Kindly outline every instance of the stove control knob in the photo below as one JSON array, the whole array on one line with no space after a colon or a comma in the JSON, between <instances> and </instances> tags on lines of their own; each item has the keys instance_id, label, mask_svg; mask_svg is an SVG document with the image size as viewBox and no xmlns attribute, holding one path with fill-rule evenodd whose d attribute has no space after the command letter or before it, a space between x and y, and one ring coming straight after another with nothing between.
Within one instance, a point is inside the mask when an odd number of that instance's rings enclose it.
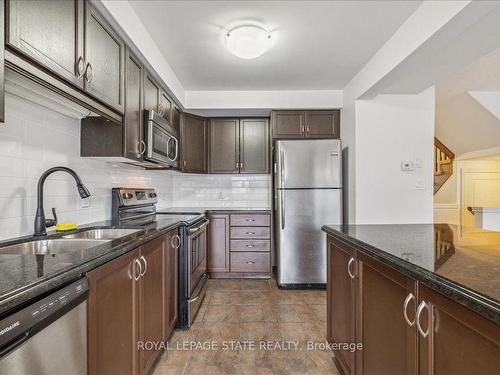
<instances>
[{"instance_id":1,"label":"stove control knob","mask_svg":"<svg viewBox=\"0 0 500 375\"><path fill-rule=\"evenodd\" d=\"M153 192L151 193L149 193L149 198L156 198L157 196L157 194Z\"/></svg>"},{"instance_id":2,"label":"stove control knob","mask_svg":"<svg viewBox=\"0 0 500 375\"><path fill-rule=\"evenodd\" d=\"M125 200L128 200L133 198L133 194L131 193L123 193L123 195L122 195Z\"/></svg>"}]
</instances>

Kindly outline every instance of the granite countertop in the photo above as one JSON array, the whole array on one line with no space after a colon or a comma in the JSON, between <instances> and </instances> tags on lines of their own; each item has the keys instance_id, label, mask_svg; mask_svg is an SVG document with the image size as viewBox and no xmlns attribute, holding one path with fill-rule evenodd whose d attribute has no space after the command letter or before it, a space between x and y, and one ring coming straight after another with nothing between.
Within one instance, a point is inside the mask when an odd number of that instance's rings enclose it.
<instances>
[{"instance_id":1,"label":"granite countertop","mask_svg":"<svg viewBox=\"0 0 500 375\"><path fill-rule=\"evenodd\" d=\"M142 244L184 224L180 218L171 218L167 216L160 216L152 223L142 226L129 227L141 230L124 237L107 242L87 250L77 251L55 254L37 255L15 254L2 254L2 247L34 239L31 235L7 241L0 242L0 319L11 310L23 305L31 300L63 286L84 276L86 272L99 266L106 262L134 249ZM52 233L42 239L58 238L62 236L87 229L100 228L118 228L109 221L103 221L81 226L78 230L61 233Z\"/></svg>"},{"instance_id":2,"label":"granite countertop","mask_svg":"<svg viewBox=\"0 0 500 375\"><path fill-rule=\"evenodd\" d=\"M350 225L344 226L326 225L322 227L323 231L341 240L354 246L361 251L413 278L434 290L468 307L483 316L500 324L500 232L487 231L447 224L405 224L391 225L382 224L380 225Z\"/></svg>"},{"instance_id":3,"label":"granite countertop","mask_svg":"<svg viewBox=\"0 0 500 375\"><path fill-rule=\"evenodd\" d=\"M192 213L197 213L220 212L244 212L248 211L255 212L269 212L271 208L267 207L226 207L220 206L222 207L177 207L159 208L158 213L166 212L165 213L171 212L174 213L183 213L187 212Z\"/></svg>"}]
</instances>

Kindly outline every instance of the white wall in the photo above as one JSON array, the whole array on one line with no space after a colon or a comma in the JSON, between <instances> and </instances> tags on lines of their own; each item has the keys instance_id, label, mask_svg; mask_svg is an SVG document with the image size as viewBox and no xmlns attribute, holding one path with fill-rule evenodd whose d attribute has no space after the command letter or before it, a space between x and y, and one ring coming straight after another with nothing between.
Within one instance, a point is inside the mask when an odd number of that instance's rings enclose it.
<instances>
[{"instance_id":1,"label":"white wall","mask_svg":"<svg viewBox=\"0 0 500 375\"><path fill-rule=\"evenodd\" d=\"M135 187L154 187L159 194L159 207L166 207L175 205L198 206L229 206L260 207L269 205L268 189L270 176L187 176L173 171L148 171L135 167L109 163L80 157L80 128L78 120L65 116L43 107L8 94L6 98L6 123L0 125L0 240L32 233L36 204L36 187L39 176L48 168L60 165L73 168L79 175L92 194L89 208L81 208L80 201L73 178L68 175L60 172L50 175L45 185L45 205L47 217L50 217L50 207L56 207L60 221L74 221L81 224L109 219L111 214L111 188L120 186ZM233 193L231 187L238 187Z\"/></svg>"},{"instance_id":2,"label":"white wall","mask_svg":"<svg viewBox=\"0 0 500 375\"><path fill-rule=\"evenodd\" d=\"M418 95L381 95L371 100L362 100L356 101L356 212L356 220L357 224L370 223L431 223L433 219L433 149L434 127L434 88L430 88ZM401 164L402 160L419 161L420 167L416 167L413 172L401 172Z\"/></svg>"}]
</instances>

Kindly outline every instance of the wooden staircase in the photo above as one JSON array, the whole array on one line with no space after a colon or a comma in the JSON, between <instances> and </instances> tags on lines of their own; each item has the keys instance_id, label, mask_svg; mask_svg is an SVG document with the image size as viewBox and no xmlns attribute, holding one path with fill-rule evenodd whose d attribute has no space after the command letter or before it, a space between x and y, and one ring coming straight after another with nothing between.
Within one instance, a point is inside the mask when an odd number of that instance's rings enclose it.
<instances>
[{"instance_id":1,"label":"wooden staircase","mask_svg":"<svg viewBox=\"0 0 500 375\"><path fill-rule=\"evenodd\" d=\"M436 138L434 138L435 161L434 164L434 195L453 174L453 162L455 157L454 153L450 151L447 147Z\"/></svg>"}]
</instances>

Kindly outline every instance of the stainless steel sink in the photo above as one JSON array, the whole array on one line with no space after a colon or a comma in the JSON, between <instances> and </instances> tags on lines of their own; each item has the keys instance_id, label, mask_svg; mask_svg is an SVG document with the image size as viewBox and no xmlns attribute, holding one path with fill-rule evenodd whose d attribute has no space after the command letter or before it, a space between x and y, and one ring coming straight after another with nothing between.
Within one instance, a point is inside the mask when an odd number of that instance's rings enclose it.
<instances>
[{"instance_id":1,"label":"stainless steel sink","mask_svg":"<svg viewBox=\"0 0 500 375\"><path fill-rule=\"evenodd\" d=\"M104 240L111 240L123 237L141 231L138 229L116 229L110 228L112 229L93 229L75 233L68 235L63 236L63 238L68 239L81 239Z\"/></svg>"},{"instance_id":2,"label":"stainless steel sink","mask_svg":"<svg viewBox=\"0 0 500 375\"><path fill-rule=\"evenodd\" d=\"M40 240L21 243L0 248L0 254L38 255L56 254L76 252L90 249L110 241L108 240L96 240L74 239L54 239L50 240Z\"/></svg>"}]
</instances>

